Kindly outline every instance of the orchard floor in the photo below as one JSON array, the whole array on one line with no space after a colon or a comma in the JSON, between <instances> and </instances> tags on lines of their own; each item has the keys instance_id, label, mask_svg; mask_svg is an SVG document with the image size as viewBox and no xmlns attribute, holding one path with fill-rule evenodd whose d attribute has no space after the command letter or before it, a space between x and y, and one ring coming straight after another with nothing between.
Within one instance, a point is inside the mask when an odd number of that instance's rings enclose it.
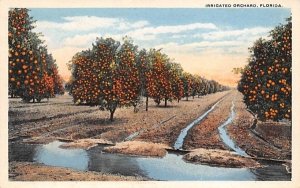
<instances>
[{"instance_id":1,"label":"orchard floor","mask_svg":"<svg viewBox=\"0 0 300 188\"><path fill-rule=\"evenodd\" d=\"M47 99L41 103L24 103L19 99L9 99L9 139L16 139L28 137L28 140L38 143L45 143L58 139L71 140L75 140L87 138L104 139L113 142L121 142L134 132L147 129L144 133L139 135L135 140L140 140L168 144L170 147L174 143L181 129L207 110L212 105L230 92L227 91L208 95L198 98L191 98L187 101L183 100L179 102L168 103L168 107L158 106L151 100L149 100L149 109L145 112L145 105L140 105L138 113L134 113L133 108L118 108L115 113L113 122L109 122L109 111L100 111L97 107L81 106L73 104L71 96L66 95L51 99L47 103Z\"/></svg>"},{"instance_id":2,"label":"orchard floor","mask_svg":"<svg viewBox=\"0 0 300 188\"><path fill-rule=\"evenodd\" d=\"M20 181L74 181L72 180L79 181L141 181L145 180L144 178L131 176L127 176L115 175L105 173L94 172L78 171L67 168L48 166L42 164L29 162L10 162L10 170L9 175L11 180Z\"/></svg>"},{"instance_id":3,"label":"orchard floor","mask_svg":"<svg viewBox=\"0 0 300 188\"><path fill-rule=\"evenodd\" d=\"M113 123L109 121L109 111L100 111L97 107L81 106L73 104L71 96L67 95L60 96L41 103L24 103L18 98L9 99L9 142L16 142L36 144L46 144L56 140L72 142L71 146L78 148L89 148L100 143L115 144L117 149L109 149L115 152L133 155L160 156L163 150L173 148L175 142L182 129L209 109L218 101L222 99L215 109L211 112L199 123L189 130L182 148L189 151L201 148L206 149L212 149L231 150L223 142L219 135L218 128L229 117L232 101L235 105L236 118L227 127L228 134L235 141L236 145L245 151L252 158L289 161L285 164L290 168L291 148L291 127L290 122L258 122L255 129L250 129L254 120L253 116L248 112L242 101L242 95L235 90L193 98L191 96L188 101L184 100L177 102L168 103L168 107L158 106L149 99L149 108L146 112L144 103L139 106L139 111L135 114L132 108L121 108L116 110ZM92 179L85 179L84 174L89 172L79 172L63 168L51 167L40 164L10 161L10 173L17 174L10 179L15 180L55 180L58 176L50 177L48 172L56 171L63 173L72 174L66 179L85 180L141 180L141 178L117 176L109 174L94 174ZM36 177L29 175L29 170L38 174L41 170L45 177ZM121 145L125 141L136 141L135 144L129 144Z\"/></svg>"}]
</instances>

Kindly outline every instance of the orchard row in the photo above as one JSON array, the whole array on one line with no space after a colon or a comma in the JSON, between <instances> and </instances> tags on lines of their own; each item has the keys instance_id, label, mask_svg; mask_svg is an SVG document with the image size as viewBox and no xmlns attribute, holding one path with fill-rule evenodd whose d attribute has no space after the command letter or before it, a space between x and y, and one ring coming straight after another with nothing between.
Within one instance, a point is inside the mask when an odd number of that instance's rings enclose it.
<instances>
[{"instance_id":1,"label":"orchard row","mask_svg":"<svg viewBox=\"0 0 300 188\"><path fill-rule=\"evenodd\" d=\"M11 97L20 96L25 102L34 101L40 102L44 98L54 97L56 93L61 95L64 91L62 83L62 79L58 73L58 68L51 54L48 53L47 48L40 39L38 34L32 31L34 22L28 13L28 9L24 9L14 8L9 11L9 29L8 33L9 49L9 93Z\"/></svg>"},{"instance_id":2,"label":"orchard row","mask_svg":"<svg viewBox=\"0 0 300 188\"><path fill-rule=\"evenodd\" d=\"M243 70L241 79L238 88L244 95L244 102L251 111L256 114L259 119L264 121L269 119L277 121L283 119L291 119L291 106L292 80L291 76L292 72L292 27L291 18L288 18L286 24L275 27L270 33L270 39L266 40L260 39L255 42L253 47L250 50L251 55L249 59L249 63Z\"/></svg>"},{"instance_id":3,"label":"orchard row","mask_svg":"<svg viewBox=\"0 0 300 188\"><path fill-rule=\"evenodd\" d=\"M198 96L225 90L230 88L221 85L217 82L212 80L206 80L205 78L185 72L179 64L172 61L167 55L156 49L144 50L146 49L139 50L128 37L125 37L122 44L111 38L98 38L92 48L75 54L69 64L69 67L72 73L72 77L68 87L70 87L70 93L73 97L74 102L78 104L85 104L93 106L99 106L101 110L109 110L111 115L109 120L113 120L113 115L117 107L128 106L133 106L135 110L137 105L141 102L142 97L146 97L146 110L148 110L148 98L152 98L159 106L163 100L166 107L168 101L179 100L185 97L187 101L190 96Z\"/></svg>"}]
</instances>

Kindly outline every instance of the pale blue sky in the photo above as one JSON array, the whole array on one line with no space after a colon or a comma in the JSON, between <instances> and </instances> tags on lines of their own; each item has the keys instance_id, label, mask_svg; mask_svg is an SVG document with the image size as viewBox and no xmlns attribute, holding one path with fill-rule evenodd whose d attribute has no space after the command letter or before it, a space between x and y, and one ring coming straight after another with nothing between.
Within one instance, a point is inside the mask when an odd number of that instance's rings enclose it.
<instances>
[{"instance_id":1,"label":"pale blue sky","mask_svg":"<svg viewBox=\"0 0 300 188\"><path fill-rule=\"evenodd\" d=\"M290 16L290 9L280 8L227 9L217 8L208 9L202 8L193 9L191 8L179 9L175 8L169 9L148 8L80 9L62 9L51 8L47 9L31 9L30 14L37 21L36 26L36 31L42 32L50 51L56 59L60 69L66 79L70 74L66 69L66 64L76 52L91 47L96 38L101 36L114 38L119 41L125 35L132 37L135 43L144 48L160 48L176 61L182 64L183 68L189 72L202 74L208 78L215 78L225 83L230 81L228 77L232 68L238 66L243 66L246 62L248 54L248 48L252 45L254 41L260 37L267 37L270 30L280 23L284 23L286 18Z\"/></svg>"}]
</instances>

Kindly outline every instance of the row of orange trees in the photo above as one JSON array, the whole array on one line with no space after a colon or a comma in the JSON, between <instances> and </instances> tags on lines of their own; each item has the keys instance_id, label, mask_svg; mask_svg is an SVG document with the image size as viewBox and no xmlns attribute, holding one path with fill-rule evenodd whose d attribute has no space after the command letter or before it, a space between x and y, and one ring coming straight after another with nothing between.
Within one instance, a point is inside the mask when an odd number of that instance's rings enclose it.
<instances>
[{"instance_id":1,"label":"row of orange trees","mask_svg":"<svg viewBox=\"0 0 300 188\"><path fill-rule=\"evenodd\" d=\"M269 119L277 121L283 119L291 119L291 106L292 80L291 76L292 72L292 29L291 16L286 24L275 27L270 33L270 40L258 39L250 50L251 55L250 56L248 65L242 70L242 77L239 83L238 90L244 94L244 102L251 111L256 114L259 119L264 121Z\"/></svg>"},{"instance_id":2,"label":"row of orange trees","mask_svg":"<svg viewBox=\"0 0 300 188\"><path fill-rule=\"evenodd\" d=\"M179 102L180 99L185 97L187 101L189 96L198 96L225 90L229 89L215 81L209 81L200 76L191 74L183 71L182 67L178 63L174 63L167 55L156 49L144 50L146 49L138 50L138 46L134 45L131 39L125 37L122 44L111 38L98 38L90 49L80 52L73 56L69 64L72 74L70 85L70 93L73 97L74 102L78 104L85 104L93 106L99 106L101 110L110 110L110 119L112 122L114 113L117 107L128 106L132 106L136 107L141 101L141 97L146 97L146 110L148 110L148 98L152 98L158 105L163 101L167 107L167 102L175 100Z\"/></svg>"},{"instance_id":3,"label":"row of orange trees","mask_svg":"<svg viewBox=\"0 0 300 188\"><path fill-rule=\"evenodd\" d=\"M11 97L20 96L24 101L29 102L30 100L39 102L44 98L54 97L56 93L61 95L64 91L62 79L58 73L58 68L51 54L48 53L47 48L43 43L38 34L32 31L34 22L32 17L28 15L29 9L20 8L14 8L9 11L9 29L8 33L9 49L9 62L8 66L9 72L9 93Z\"/></svg>"}]
</instances>

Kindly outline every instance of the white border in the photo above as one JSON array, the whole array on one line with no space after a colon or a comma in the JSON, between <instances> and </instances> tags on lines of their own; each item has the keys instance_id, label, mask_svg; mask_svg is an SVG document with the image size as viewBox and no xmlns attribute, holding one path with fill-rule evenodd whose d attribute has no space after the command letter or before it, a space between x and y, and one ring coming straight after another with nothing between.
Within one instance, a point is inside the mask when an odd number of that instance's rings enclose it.
<instances>
[{"instance_id":1,"label":"white border","mask_svg":"<svg viewBox=\"0 0 300 188\"><path fill-rule=\"evenodd\" d=\"M130 187L134 188L147 187L181 187L220 187L224 188L231 187L257 187L300 187L299 176L299 169L300 165L298 160L300 160L299 134L300 134L298 122L300 122L299 109L299 104L300 89L298 85L300 82L299 71L299 51L300 37L299 28L300 18L300 1L296 0L251 0L246 1L236 0L176 0L100 0L102 1L90 0L83 1L77 0L4 0L0 0L0 16L1 20L0 35L0 69L1 73L0 80L0 84L1 88L0 93L1 104L0 109L1 114L0 117L0 168L0 188L15 187L42 187L46 188L56 186L68 188L69 187ZM49 7L56 8L143 8L204 8L207 3L212 4L218 3L223 4L228 3L232 4L245 3L268 4L266 3L274 4L279 3L286 8L291 8L293 28L293 71L292 75L293 79L293 90L292 94L293 98L292 111L293 115L292 122L293 126L292 136L293 142L292 152L293 156L292 175L292 181L288 182L250 181L243 182L235 181L178 181L160 182L156 181L140 182L125 182L121 181L115 182L88 181L74 182L26 182L8 181L8 129L7 125L8 119L8 91L7 75L8 39L7 35L8 27L8 11L10 7L45 8Z\"/></svg>"}]
</instances>

